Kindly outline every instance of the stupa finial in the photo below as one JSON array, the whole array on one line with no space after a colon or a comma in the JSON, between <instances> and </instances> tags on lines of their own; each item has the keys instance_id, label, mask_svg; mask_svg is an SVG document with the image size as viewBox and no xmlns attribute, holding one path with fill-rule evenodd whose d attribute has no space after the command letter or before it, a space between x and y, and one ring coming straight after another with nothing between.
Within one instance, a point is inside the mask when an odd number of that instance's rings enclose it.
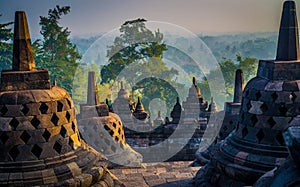
<instances>
[{"instance_id":1,"label":"stupa finial","mask_svg":"<svg viewBox=\"0 0 300 187\"><path fill-rule=\"evenodd\" d=\"M35 69L35 64L33 52L31 42L26 15L24 11L17 11L15 14L14 31L14 35L13 54L13 58L12 69L15 71L31 71Z\"/></svg>"},{"instance_id":2,"label":"stupa finial","mask_svg":"<svg viewBox=\"0 0 300 187\"><path fill-rule=\"evenodd\" d=\"M289 61L296 60L300 59L299 46L299 39L298 26L296 10L296 5L294 1L289 0L284 2L282 13L281 21L278 39L278 43L276 60L281 61Z\"/></svg>"}]
</instances>

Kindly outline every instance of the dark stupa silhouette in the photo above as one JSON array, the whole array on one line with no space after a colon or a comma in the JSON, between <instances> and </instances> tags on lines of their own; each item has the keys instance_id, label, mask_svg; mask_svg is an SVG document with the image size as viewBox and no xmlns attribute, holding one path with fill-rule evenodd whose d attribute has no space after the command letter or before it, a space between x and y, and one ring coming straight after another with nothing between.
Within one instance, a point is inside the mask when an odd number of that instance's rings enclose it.
<instances>
[{"instance_id":1,"label":"dark stupa silhouette","mask_svg":"<svg viewBox=\"0 0 300 187\"><path fill-rule=\"evenodd\" d=\"M296 6L294 1L285 1L283 6L282 17L278 40L278 47L276 60L260 61L256 77L249 81L244 90L243 95L240 116L236 131L219 144L212 155L211 161L206 165L202 171L200 170L196 179L197 185L209 184L227 186L234 184L234 186L252 185L262 175L283 163L289 154L283 137L282 132L290 126L290 121L300 114L299 108L300 104L300 82L299 43L298 28L296 14Z\"/></svg>"}]
</instances>

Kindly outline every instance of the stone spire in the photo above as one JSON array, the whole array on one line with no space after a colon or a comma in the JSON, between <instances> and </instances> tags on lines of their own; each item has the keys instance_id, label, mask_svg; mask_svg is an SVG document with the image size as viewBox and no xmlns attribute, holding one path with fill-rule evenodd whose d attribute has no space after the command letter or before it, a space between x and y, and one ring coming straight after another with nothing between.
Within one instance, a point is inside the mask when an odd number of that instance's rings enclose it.
<instances>
[{"instance_id":1,"label":"stone spire","mask_svg":"<svg viewBox=\"0 0 300 187\"><path fill-rule=\"evenodd\" d=\"M74 186L78 185L85 186L100 185L115 186L111 175L104 166L99 165L103 163L104 159L83 141L80 136L75 116L75 110L73 101L69 94L63 89L57 86L50 86L49 75L47 69L35 69L28 28L26 19L25 12L16 12L14 40L13 69L11 70L2 71L1 77L0 118L1 125L0 132L0 176L6 176L4 179L0 179L0 186Z\"/></svg>"},{"instance_id":2,"label":"stone spire","mask_svg":"<svg viewBox=\"0 0 300 187\"><path fill-rule=\"evenodd\" d=\"M98 105L100 104L99 100L98 91L96 83L96 79L95 72L89 72L88 75L88 86L87 101L87 105Z\"/></svg>"},{"instance_id":3,"label":"stone spire","mask_svg":"<svg viewBox=\"0 0 300 187\"><path fill-rule=\"evenodd\" d=\"M296 11L296 6L294 1L285 1L284 4L282 12L281 25L280 25L278 41L277 54L276 60L279 61L286 61L299 60L299 42L298 25Z\"/></svg>"},{"instance_id":4,"label":"stone spire","mask_svg":"<svg viewBox=\"0 0 300 187\"><path fill-rule=\"evenodd\" d=\"M241 69L237 69L236 72L235 81L234 92L234 96L233 103L241 103L242 99L242 95L244 86L244 80L243 71Z\"/></svg>"},{"instance_id":5,"label":"stone spire","mask_svg":"<svg viewBox=\"0 0 300 187\"><path fill-rule=\"evenodd\" d=\"M14 71L31 71L35 69L35 64L33 52L31 42L29 30L25 12L23 11L17 11L15 14L14 30L14 34L13 55L13 67L12 67Z\"/></svg>"},{"instance_id":6,"label":"stone spire","mask_svg":"<svg viewBox=\"0 0 300 187\"><path fill-rule=\"evenodd\" d=\"M133 114L136 118L140 120L144 120L148 117L148 113L144 110L144 107L142 103L141 102L140 97L138 97L138 101L136 105L135 110L133 113Z\"/></svg>"},{"instance_id":7,"label":"stone spire","mask_svg":"<svg viewBox=\"0 0 300 187\"><path fill-rule=\"evenodd\" d=\"M213 163L214 171L207 176L198 176L201 178L215 177L216 176L220 177L219 184L213 184L213 186L228 186L225 182L230 180L230 186L249 185L253 185L255 181L267 172L282 164L289 154L283 135L284 130L292 124L291 119L295 118L299 115L299 111L294 109L299 107L300 103L296 95L300 90L297 84L300 80L299 69L298 29L296 15L296 7L294 1L285 1L283 8L281 25L278 44L277 59L268 61L260 60L258 67L257 76L250 80L244 90L243 95L238 123L235 131L223 141L216 145L216 154L212 154L211 163ZM197 187L202 185L196 182ZM210 168L208 166L203 168Z\"/></svg>"},{"instance_id":8,"label":"stone spire","mask_svg":"<svg viewBox=\"0 0 300 187\"><path fill-rule=\"evenodd\" d=\"M193 77L193 81L192 82L195 87L196 85L196 79L197 78Z\"/></svg>"},{"instance_id":9,"label":"stone spire","mask_svg":"<svg viewBox=\"0 0 300 187\"><path fill-rule=\"evenodd\" d=\"M135 111L139 111L138 112L144 111L144 107L142 103L141 102L140 97L138 97L138 102L137 102Z\"/></svg>"},{"instance_id":10,"label":"stone spire","mask_svg":"<svg viewBox=\"0 0 300 187\"><path fill-rule=\"evenodd\" d=\"M29 31L25 11L16 11L15 15L13 47L13 57L12 70L8 70L2 71L1 78L1 91L10 91L40 89L50 89L50 81L48 71L45 69L36 69Z\"/></svg>"},{"instance_id":11,"label":"stone spire","mask_svg":"<svg viewBox=\"0 0 300 187\"><path fill-rule=\"evenodd\" d=\"M124 90L125 90L124 83L125 82L121 81L121 89Z\"/></svg>"},{"instance_id":12,"label":"stone spire","mask_svg":"<svg viewBox=\"0 0 300 187\"><path fill-rule=\"evenodd\" d=\"M208 109L209 112L217 112L218 110L217 106L214 100L214 97L211 97L211 102Z\"/></svg>"},{"instance_id":13,"label":"stone spire","mask_svg":"<svg viewBox=\"0 0 300 187\"><path fill-rule=\"evenodd\" d=\"M157 126L164 124L164 120L161 115L161 111L158 111L158 114L155 120L154 119L154 124Z\"/></svg>"},{"instance_id":14,"label":"stone spire","mask_svg":"<svg viewBox=\"0 0 300 187\"><path fill-rule=\"evenodd\" d=\"M181 115L182 109L181 105L180 104L179 97L177 97L177 101L173 108L172 113L171 111L172 123L177 124L179 123Z\"/></svg>"}]
</instances>

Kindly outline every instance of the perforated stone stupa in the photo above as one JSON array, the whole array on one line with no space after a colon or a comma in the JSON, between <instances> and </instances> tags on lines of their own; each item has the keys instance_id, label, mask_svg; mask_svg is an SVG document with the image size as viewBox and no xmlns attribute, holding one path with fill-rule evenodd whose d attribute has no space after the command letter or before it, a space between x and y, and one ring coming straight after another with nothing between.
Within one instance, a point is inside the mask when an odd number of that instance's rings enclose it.
<instances>
[{"instance_id":1,"label":"perforated stone stupa","mask_svg":"<svg viewBox=\"0 0 300 187\"><path fill-rule=\"evenodd\" d=\"M293 119L300 114L300 80L299 45L298 26L296 14L296 6L294 1L285 1L284 3L278 40L277 59L268 61L260 60L256 77L249 81L243 92L242 106L240 112L240 118L236 130L232 135L228 137L218 146L213 155L210 163L206 165L202 171L200 170L197 177L198 180L197 185L218 185L229 186L234 184L235 186L252 185L259 177L283 163L289 154L283 137L282 132L290 126Z\"/></svg>"},{"instance_id":2,"label":"perforated stone stupa","mask_svg":"<svg viewBox=\"0 0 300 187\"><path fill-rule=\"evenodd\" d=\"M0 107L0 186L89 186L95 184L102 186L114 186L115 181L108 171L105 167L105 160L101 158L99 154L91 148L83 141L80 138L75 117L75 112L73 102L68 93L63 89L56 86L50 86L49 75L47 69L36 69L33 55L28 27L25 12L18 11L15 15L13 55L13 61L12 70L6 71L2 71L1 80Z\"/></svg>"},{"instance_id":3,"label":"perforated stone stupa","mask_svg":"<svg viewBox=\"0 0 300 187\"><path fill-rule=\"evenodd\" d=\"M110 161L116 164L124 166L132 166L137 167L141 166L142 160L142 156L131 148L126 142L125 137L124 130L122 122L120 118L117 114L109 112L108 105L99 103L99 98L96 83L95 72L89 72L87 104L81 106L82 111L78 119L78 124L83 137L87 142L101 154L105 156Z\"/></svg>"},{"instance_id":4,"label":"perforated stone stupa","mask_svg":"<svg viewBox=\"0 0 300 187\"><path fill-rule=\"evenodd\" d=\"M220 129L218 135L215 140L207 149L203 150L198 150L196 153L196 159L193 165L200 165L202 166L208 163L211 157L211 152L214 148L214 147L217 143L222 141L235 129L238 122L239 113L241 104L243 87L244 83L243 71L241 69L237 69L239 70L236 70L235 82L234 93L234 97L233 102L226 102L224 107L226 111L222 111L220 112L225 112L225 115Z\"/></svg>"}]
</instances>

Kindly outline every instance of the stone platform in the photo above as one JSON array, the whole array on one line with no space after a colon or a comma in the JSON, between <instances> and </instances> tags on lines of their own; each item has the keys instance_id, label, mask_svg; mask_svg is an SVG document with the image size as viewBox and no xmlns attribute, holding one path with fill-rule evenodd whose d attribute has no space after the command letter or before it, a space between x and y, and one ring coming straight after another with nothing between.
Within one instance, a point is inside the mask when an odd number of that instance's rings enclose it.
<instances>
[{"instance_id":1,"label":"stone platform","mask_svg":"<svg viewBox=\"0 0 300 187\"><path fill-rule=\"evenodd\" d=\"M168 162L152 163L148 163L144 164L145 168L129 168L109 169L126 187L137 187L135 186L144 187L192 187L192 179L196 174L200 167L188 167L193 162L189 161L180 161L176 162Z\"/></svg>"}]
</instances>

